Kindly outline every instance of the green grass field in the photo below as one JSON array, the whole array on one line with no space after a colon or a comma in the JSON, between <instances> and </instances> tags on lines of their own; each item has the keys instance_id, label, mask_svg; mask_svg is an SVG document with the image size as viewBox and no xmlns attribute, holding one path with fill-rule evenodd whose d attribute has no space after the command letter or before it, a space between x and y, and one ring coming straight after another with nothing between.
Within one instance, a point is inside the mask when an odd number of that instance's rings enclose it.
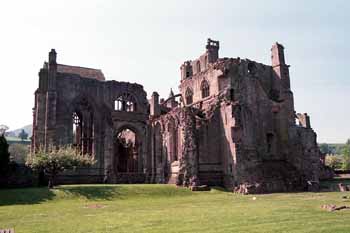
<instances>
[{"instance_id":1,"label":"green grass field","mask_svg":"<svg viewBox=\"0 0 350 233\"><path fill-rule=\"evenodd\" d=\"M0 228L14 228L16 233L27 232L39 233L43 232L58 233L73 233L128 232L267 232L350 232L350 210L344 210L333 212L327 212L319 207L324 204L350 205L350 199L343 199L342 196L350 194L337 192L275 194L244 196L218 189L213 189L208 192L192 192L187 189L166 185L73 185L71 186L61 186L51 191L45 188L37 188L0 190Z\"/></svg>"}]
</instances>

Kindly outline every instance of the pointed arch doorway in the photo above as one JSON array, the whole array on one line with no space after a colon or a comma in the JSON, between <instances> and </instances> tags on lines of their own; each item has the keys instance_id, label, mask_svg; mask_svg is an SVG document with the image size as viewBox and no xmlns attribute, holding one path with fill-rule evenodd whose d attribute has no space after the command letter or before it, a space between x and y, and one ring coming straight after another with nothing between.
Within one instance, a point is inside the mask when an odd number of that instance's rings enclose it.
<instances>
[{"instance_id":1,"label":"pointed arch doorway","mask_svg":"<svg viewBox=\"0 0 350 233\"><path fill-rule=\"evenodd\" d=\"M114 153L115 160L114 169L116 174L123 173L137 173L138 171L139 146L137 134L133 130L129 128L124 128L117 133L114 140L115 154Z\"/></svg>"}]
</instances>

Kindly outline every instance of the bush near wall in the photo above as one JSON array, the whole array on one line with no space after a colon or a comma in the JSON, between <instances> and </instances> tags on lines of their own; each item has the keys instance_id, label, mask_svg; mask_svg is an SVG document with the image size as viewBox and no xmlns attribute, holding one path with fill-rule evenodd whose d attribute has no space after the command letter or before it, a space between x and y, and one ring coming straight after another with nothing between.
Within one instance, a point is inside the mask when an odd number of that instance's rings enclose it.
<instances>
[{"instance_id":1,"label":"bush near wall","mask_svg":"<svg viewBox=\"0 0 350 233\"><path fill-rule=\"evenodd\" d=\"M33 172L30 168L24 165L14 163L10 163L9 169L6 175L0 177L0 188L16 188L29 187L38 186L38 174Z\"/></svg>"},{"instance_id":2,"label":"bush near wall","mask_svg":"<svg viewBox=\"0 0 350 233\"><path fill-rule=\"evenodd\" d=\"M343 165L343 157L341 155L327 154L325 158L325 165L333 169L341 169Z\"/></svg>"},{"instance_id":3,"label":"bush near wall","mask_svg":"<svg viewBox=\"0 0 350 233\"><path fill-rule=\"evenodd\" d=\"M26 160L26 158L30 150L30 146L25 144L19 143L13 143L9 145L10 160L18 164L25 164Z\"/></svg>"}]
</instances>

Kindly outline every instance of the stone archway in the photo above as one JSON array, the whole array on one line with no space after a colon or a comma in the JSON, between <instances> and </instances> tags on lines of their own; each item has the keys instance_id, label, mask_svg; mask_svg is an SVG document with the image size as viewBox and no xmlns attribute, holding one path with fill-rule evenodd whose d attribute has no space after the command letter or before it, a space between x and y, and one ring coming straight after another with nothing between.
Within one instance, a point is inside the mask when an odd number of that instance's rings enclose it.
<instances>
[{"instance_id":1,"label":"stone archway","mask_svg":"<svg viewBox=\"0 0 350 233\"><path fill-rule=\"evenodd\" d=\"M123 125L116 130L113 139L113 171L115 175L115 179L116 183L145 183L145 175L143 171L143 145L142 141L144 138L138 129L130 125Z\"/></svg>"},{"instance_id":2,"label":"stone archway","mask_svg":"<svg viewBox=\"0 0 350 233\"><path fill-rule=\"evenodd\" d=\"M69 138L69 143L76 148L76 150L83 154L95 155L95 140L94 142L95 134L95 124L97 116L96 105L90 99L85 96L79 96L73 101L69 109L67 118L69 123L67 127Z\"/></svg>"},{"instance_id":3,"label":"stone archway","mask_svg":"<svg viewBox=\"0 0 350 233\"><path fill-rule=\"evenodd\" d=\"M133 173L138 172L138 160L139 156L138 151L138 143L136 134L132 129L126 128L118 132L114 139L115 155L114 153L115 160L114 165L114 169L116 174L121 173Z\"/></svg>"},{"instance_id":4,"label":"stone archway","mask_svg":"<svg viewBox=\"0 0 350 233\"><path fill-rule=\"evenodd\" d=\"M110 103L110 115L111 125L105 127L105 146L105 172L108 182L115 183L146 183L146 177L151 171L151 161L147 154L150 139L148 136L148 128L147 124L148 118L148 113L145 104L147 101L143 93L136 93L128 89L119 88L115 90L115 94Z\"/></svg>"}]
</instances>

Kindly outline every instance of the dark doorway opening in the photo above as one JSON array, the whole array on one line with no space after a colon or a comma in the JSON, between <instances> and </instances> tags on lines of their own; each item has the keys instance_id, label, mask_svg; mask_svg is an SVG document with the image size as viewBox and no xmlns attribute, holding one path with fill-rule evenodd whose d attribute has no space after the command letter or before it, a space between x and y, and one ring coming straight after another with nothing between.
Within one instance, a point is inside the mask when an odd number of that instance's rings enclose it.
<instances>
[{"instance_id":1,"label":"dark doorway opening","mask_svg":"<svg viewBox=\"0 0 350 233\"><path fill-rule=\"evenodd\" d=\"M138 150L136 134L132 130L128 129L124 129L117 134L115 144L115 152L116 152L115 156L116 160L115 159L116 164L115 165L116 173L133 173L138 172Z\"/></svg>"}]
</instances>

